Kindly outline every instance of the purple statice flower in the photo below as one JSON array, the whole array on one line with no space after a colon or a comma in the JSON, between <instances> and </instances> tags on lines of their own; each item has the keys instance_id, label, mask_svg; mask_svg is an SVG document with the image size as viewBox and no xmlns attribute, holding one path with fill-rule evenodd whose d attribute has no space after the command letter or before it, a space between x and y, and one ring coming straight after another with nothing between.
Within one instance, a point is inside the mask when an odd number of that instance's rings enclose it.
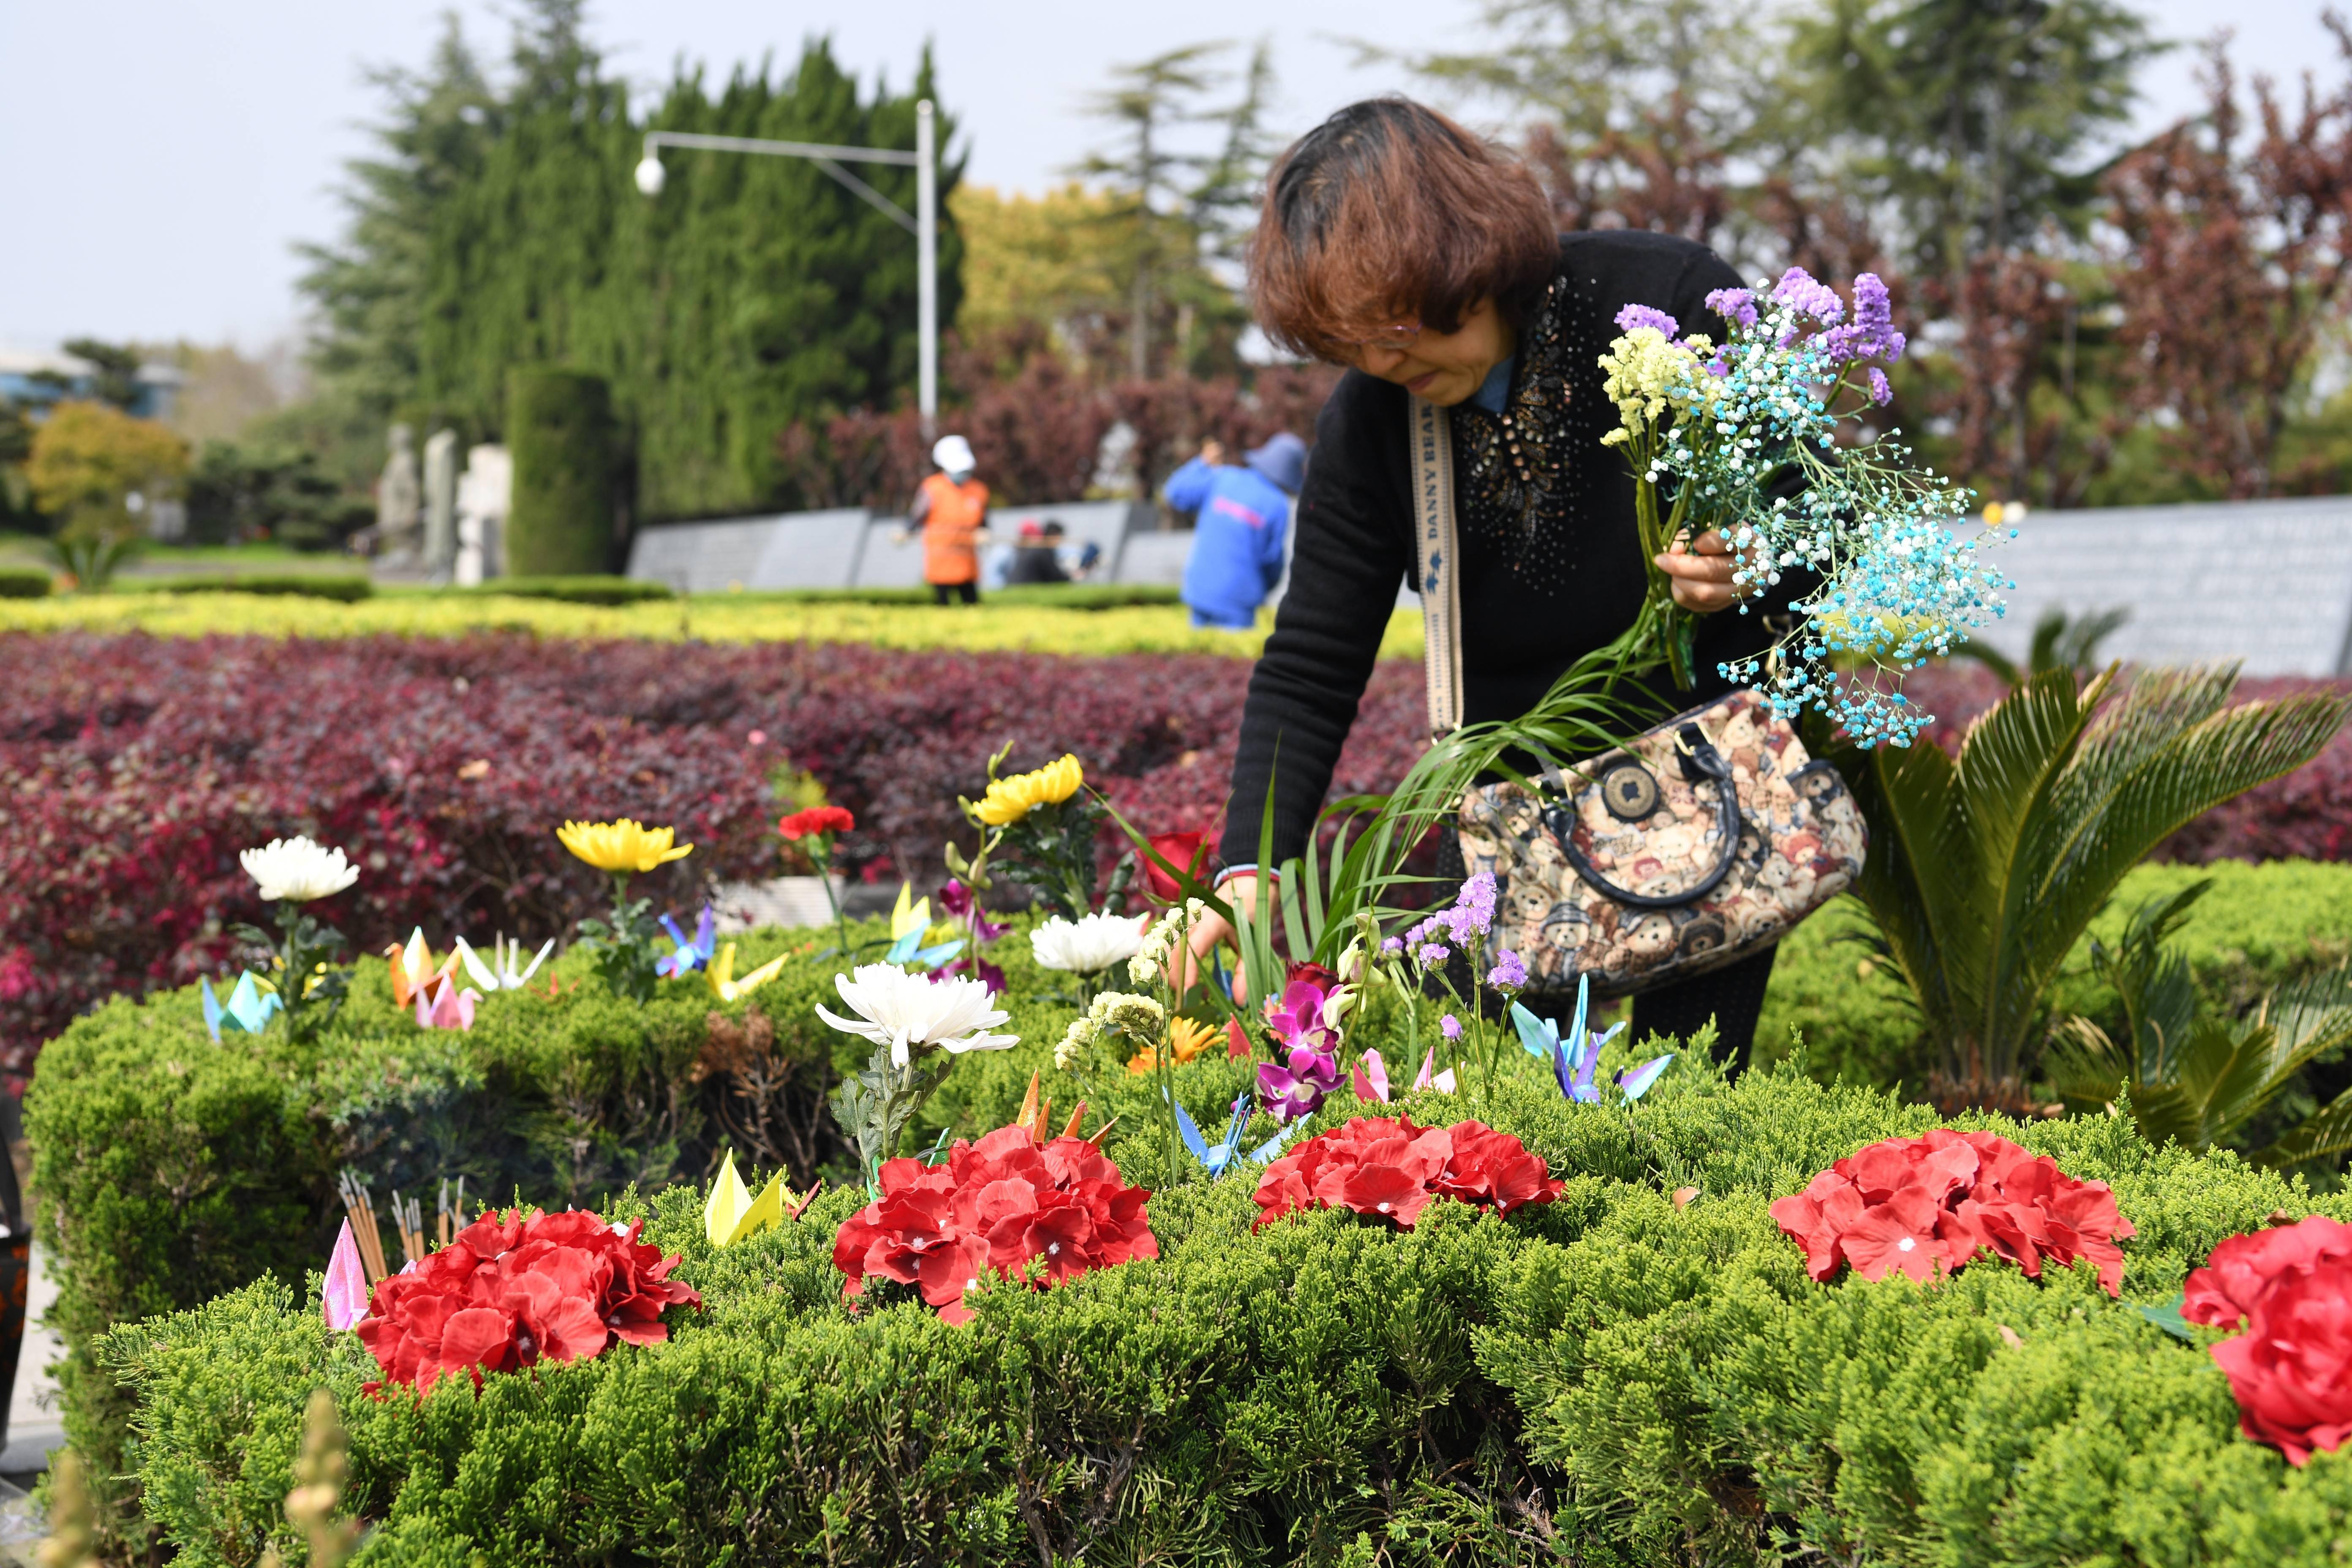
<instances>
[{"instance_id":1,"label":"purple statice flower","mask_svg":"<svg viewBox=\"0 0 2352 1568\"><path fill-rule=\"evenodd\" d=\"M1423 968L1433 968L1444 964L1450 956L1449 951L1443 943L1431 942L1423 945L1417 949L1414 954L1415 961Z\"/></svg>"},{"instance_id":2,"label":"purple statice flower","mask_svg":"<svg viewBox=\"0 0 2352 1568\"><path fill-rule=\"evenodd\" d=\"M1402 952L1405 945L1404 938L1392 936L1383 940L1380 949L1382 952L1391 954Z\"/></svg>"},{"instance_id":3,"label":"purple statice flower","mask_svg":"<svg viewBox=\"0 0 2352 1568\"><path fill-rule=\"evenodd\" d=\"M1489 871L1466 879L1460 890L1454 909L1443 917L1459 945L1467 945L1472 934L1484 934L1491 931L1496 910L1497 892L1495 878Z\"/></svg>"},{"instance_id":4,"label":"purple statice flower","mask_svg":"<svg viewBox=\"0 0 2352 1568\"><path fill-rule=\"evenodd\" d=\"M1727 322L1738 328L1753 328L1759 317L1752 292L1745 288L1712 290L1706 298L1705 302L1708 309L1715 311Z\"/></svg>"},{"instance_id":5,"label":"purple statice flower","mask_svg":"<svg viewBox=\"0 0 2352 1568\"><path fill-rule=\"evenodd\" d=\"M1258 1067L1259 1100L1284 1125L1311 1114L1320 1108L1326 1096L1339 1088L1341 1077L1335 1056L1296 1046L1288 1052L1286 1067L1266 1062Z\"/></svg>"},{"instance_id":6,"label":"purple statice flower","mask_svg":"<svg viewBox=\"0 0 2352 1568\"><path fill-rule=\"evenodd\" d=\"M1823 333L1822 343L1831 363L1843 363L1864 358L1880 358L1891 363L1900 357L1908 342L1904 334L1892 328L1890 298L1885 283L1874 273L1858 274L1854 283L1855 309L1853 321Z\"/></svg>"},{"instance_id":7,"label":"purple statice flower","mask_svg":"<svg viewBox=\"0 0 2352 1568\"><path fill-rule=\"evenodd\" d=\"M1525 985L1528 977L1523 960L1515 951L1504 949L1497 952L1496 964L1487 976L1487 984L1498 990L1516 990Z\"/></svg>"},{"instance_id":8,"label":"purple statice flower","mask_svg":"<svg viewBox=\"0 0 2352 1568\"><path fill-rule=\"evenodd\" d=\"M1820 282L1801 267L1790 267L1774 289L1771 297L1776 303L1786 305L1827 325L1833 325L1844 320L1845 307L1834 290Z\"/></svg>"},{"instance_id":9,"label":"purple statice flower","mask_svg":"<svg viewBox=\"0 0 2352 1568\"><path fill-rule=\"evenodd\" d=\"M1878 405L1884 405L1891 402L1892 393L1891 384L1883 371L1874 366L1868 370L1867 374L1873 400Z\"/></svg>"},{"instance_id":10,"label":"purple statice flower","mask_svg":"<svg viewBox=\"0 0 2352 1568\"><path fill-rule=\"evenodd\" d=\"M1622 331L1630 331L1644 327L1655 329L1670 340L1679 331L1678 322L1674 317L1654 308L1638 304L1627 304L1615 315L1615 323Z\"/></svg>"},{"instance_id":11,"label":"purple statice flower","mask_svg":"<svg viewBox=\"0 0 2352 1568\"><path fill-rule=\"evenodd\" d=\"M1463 1026L1458 1019L1450 1013L1440 1016L1439 1025L1443 1037L1450 1042L1458 1041L1463 1035Z\"/></svg>"}]
</instances>

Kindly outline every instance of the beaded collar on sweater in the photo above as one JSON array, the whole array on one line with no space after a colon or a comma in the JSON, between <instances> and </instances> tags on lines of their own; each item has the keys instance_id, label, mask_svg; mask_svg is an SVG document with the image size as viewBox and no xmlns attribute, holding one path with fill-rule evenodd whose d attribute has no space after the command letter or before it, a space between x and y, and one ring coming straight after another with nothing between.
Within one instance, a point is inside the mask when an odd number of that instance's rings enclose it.
<instances>
[{"instance_id":1,"label":"beaded collar on sweater","mask_svg":"<svg viewBox=\"0 0 2352 1568\"><path fill-rule=\"evenodd\" d=\"M1566 562L1567 534L1580 502L1600 433L1593 426L1599 397L1597 312L1566 279L1556 277L1518 337L1509 395L1499 416L1467 401L1453 409L1459 508L1465 532L1497 547L1513 574L1538 584L1557 584ZM1592 383L1578 395L1580 382Z\"/></svg>"}]
</instances>

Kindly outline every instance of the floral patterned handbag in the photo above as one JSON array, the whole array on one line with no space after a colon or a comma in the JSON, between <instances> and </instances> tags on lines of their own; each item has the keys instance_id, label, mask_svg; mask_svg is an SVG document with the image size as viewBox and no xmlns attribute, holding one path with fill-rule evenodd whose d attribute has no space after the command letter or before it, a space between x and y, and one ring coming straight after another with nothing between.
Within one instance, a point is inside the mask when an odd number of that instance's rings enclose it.
<instances>
[{"instance_id":1,"label":"floral patterned handbag","mask_svg":"<svg viewBox=\"0 0 2352 1568\"><path fill-rule=\"evenodd\" d=\"M1855 880L1864 861L1865 830L1857 805L1833 766L1811 760L1791 725L1759 692L1745 689L1677 716L1622 748L1562 770L1546 768L1537 787L1507 782L1475 787L1462 802L1457 823L1466 873L1493 872L1498 888L1495 942L1521 954L1533 993L1572 992L1582 976L1601 997L1627 994L1726 965L1767 946ZM1423 605L1428 705L1433 733L1446 734L1459 724L1461 679L1450 437L1444 409L1413 398L1417 581Z\"/></svg>"}]
</instances>

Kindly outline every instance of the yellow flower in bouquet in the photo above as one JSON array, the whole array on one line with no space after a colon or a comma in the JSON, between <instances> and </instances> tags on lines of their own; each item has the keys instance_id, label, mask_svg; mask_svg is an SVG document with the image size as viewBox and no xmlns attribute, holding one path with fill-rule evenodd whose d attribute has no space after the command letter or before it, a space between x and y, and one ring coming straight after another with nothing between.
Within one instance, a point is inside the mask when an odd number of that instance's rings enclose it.
<instances>
[{"instance_id":1,"label":"yellow flower in bouquet","mask_svg":"<svg viewBox=\"0 0 2352 1568\"><path fill-rule=\"evenodd\" d=\"M1169 1020L1170 1059L1174 1066L1192 1062L1221 1037L1220 1031L1180 1015ZM1139 1076L1153 1072L1159 1065L1156 1047L1146 1046L1129 1062L1129 1072Z\"/></svg>"},{"instance_id":2,"label":"yellow flower in bouquet","mask_svg":"<svg viewBox=\"0 0 2352 1568\"><path fill-rule=\"evenodd\" d=\"M1076 793L1084 782L1081 765L1074 754L1066 754L1059 760L1034 772L992 781L984 798L973 809L980 821L991 826L1005 826L1021 820L1040 805L1064 803Z\"/></svg>"},{"instance_id":3,"label":"yellow flower in bouquet","mask_svg":"<svg viewBox=\"0 0 2352 1568\"><path fill-rule=\"evenodd\" d=\"M684 858L691 852L693 845L673 847L675 828L667 826L650 830L631 818L610 823L583 823L568 821L556 832L561 843L579 858L611 874L623 875L648 872L660 865Z\"/></svg>"}]
</instances>

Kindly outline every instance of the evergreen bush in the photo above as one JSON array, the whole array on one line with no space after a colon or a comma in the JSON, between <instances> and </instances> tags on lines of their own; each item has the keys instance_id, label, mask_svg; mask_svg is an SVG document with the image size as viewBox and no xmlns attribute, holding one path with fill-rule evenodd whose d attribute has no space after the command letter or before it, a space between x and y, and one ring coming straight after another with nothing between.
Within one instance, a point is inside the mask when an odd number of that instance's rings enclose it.
<instances>
[{"instance_id":1,"label":"evergreen bush","mask_svg":"<svg viewBox=\"0 0 2352 1568\"><path fill-rule=\"evenodd\" d=\"M506 437L512 454L512 493L505 536L506 563L519 579L602 574L609 570L614 553L614 481L620 467L609 384L603 377L583 372L547 367L517 368L509 376Z\"/></svg>"},{"instance_id":2,"label":"evergreen bush","mask_svg":"<svg viewBox=\"0 0 2352 1568\"><path fill-rule=\"evenodd\" d=\"M1148 1124L1108 1142L1127 1177L1147 1186L1161 1254L1041 1291L1000 1287L976 1298L977 1321L955 1329L916 1302L846 1311L829 1242L860 1194L829 1192L803 1219L718 1252L703 1238L698 1186L617 1197L705 1296L703 1311L673 1310L671 1343L380 1400L360 1392L374 1363L317 1318L316 1284L274 1279L103 1338L94 1358L132 1404L126 1456L159 1537L190 1563L249 1563L267 1542L292 1550L281 1512L310 1387L331 1388L352 1431L352 1506L376 1527L367 1563L978 1563L1094 1560L1201 1563L1758 1563L1794 1557L1910 1563L2332 1563L2352 1522L2352 1455L2322 1455L2303 1471L2240 1437L2225 1378L2206 1356L2145 1319L2217 1241L2278 1209L2352 1212L2231 1159L2148 1149L2122 1120L2020 1124L1972 1119L2114 1187L2136 1224L2120 1303L2084 1271L2036 1281L1985 1262L1942 1284L1812 1282L1765 1206L1859 1144L1933 1126L1933 1112L1780 1068L1732 1088L1685 1062L1635 1108L1573 1106L1538 1075L1504 1081L1494 1102L1412 1095L1403 1108L1425 1123L1476 1114L1516 1132L1568 1183L1560 1201L1500 1219L1439 1201L1408 1234L1335 1210L1251 1228L1253 1173L1213 1183L1166 1170ZM1213 1059L1179 1070L1186 1100L1213 1104L1238 1075ZM1142 1113L1150 1080L1108 1087L1130 1117ZM981 1124L1011 1111L992 1092Z\"/></svg>"},{"instance_id":3,"label":"evergreen bush","mask_svg":"<svg viewBox=\"0 0 2352 1568\"><path fill-rule=\"evenodd\" d=\"M51 575L47 570L38 568L0 567L0 598L40 598L47 596L51 591Z\"/></svg>"}]
</instances>

